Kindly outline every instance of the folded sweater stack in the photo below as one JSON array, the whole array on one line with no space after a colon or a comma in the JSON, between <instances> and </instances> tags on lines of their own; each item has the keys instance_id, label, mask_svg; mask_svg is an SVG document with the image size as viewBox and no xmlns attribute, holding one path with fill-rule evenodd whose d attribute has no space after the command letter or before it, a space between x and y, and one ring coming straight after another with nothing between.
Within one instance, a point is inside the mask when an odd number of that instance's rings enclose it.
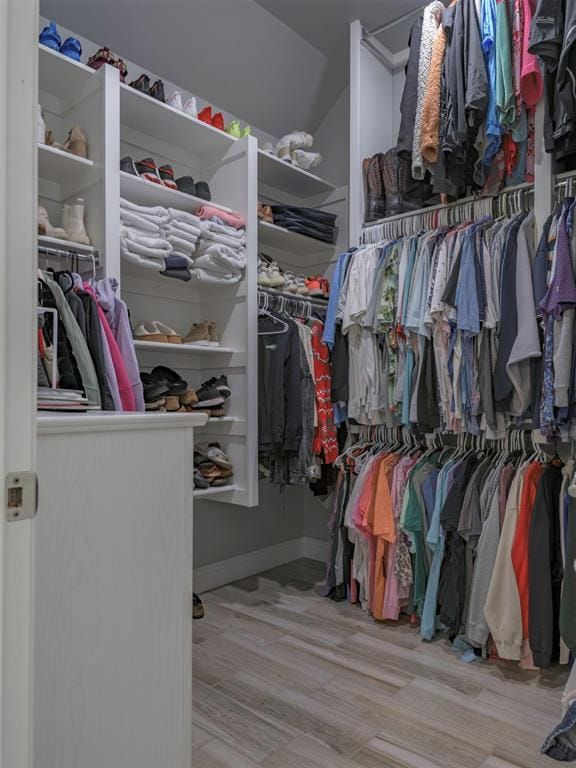
<instances>
[{"instance_id":1,"label":"folded sweater stack","mask_svg":"<svg viewBox=\"0 0 576 768\"><path fill-rule=\"evenodd\" d=\"M241 280L243 270L246 265L246 253L245 222L243 218L237 214L224 211L213 206L204 206L197 212L201 220L200 227L201 233L191 274L193 279L201 282L233 284Z\"/></svg>"}]
</instances>

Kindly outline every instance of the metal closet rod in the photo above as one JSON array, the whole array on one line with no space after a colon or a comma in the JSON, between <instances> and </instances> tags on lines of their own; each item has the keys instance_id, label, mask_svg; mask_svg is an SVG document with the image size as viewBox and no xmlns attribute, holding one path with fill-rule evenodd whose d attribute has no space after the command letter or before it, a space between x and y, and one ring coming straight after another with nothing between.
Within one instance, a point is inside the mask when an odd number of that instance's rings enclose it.
<instances>
[{"instance_id":1,"label":"metal closet rod","mask_svg":"<svg viewBox=\"0 0 576 768\"><path fill-rule=\"evenodd\" d=\"M383 32L399 24L417 14L423 10L424 6L420 6L420 7L399 17L396 19L370 31L366 30L363 30L362 39L365 40L371 37L377 36Z\"/></svg>"}]
</instances>

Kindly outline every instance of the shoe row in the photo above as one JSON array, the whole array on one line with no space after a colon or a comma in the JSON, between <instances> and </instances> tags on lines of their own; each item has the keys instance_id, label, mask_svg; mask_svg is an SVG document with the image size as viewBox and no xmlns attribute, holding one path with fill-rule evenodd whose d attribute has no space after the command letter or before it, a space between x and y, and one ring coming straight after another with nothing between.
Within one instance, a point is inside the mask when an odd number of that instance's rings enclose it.
<instances>
[{"instance_id":1,"label":"shoe row","mask_svg":"<svg viewBox=\"0 0 576 768\"><path fill-rule=\"evenodd\" d=\"M80 61L82 50L79 40L73 37L66 38L63 43L55 23L52 21L41 32L39 38L39 42L47 47L52 49L76 61Z\"/></svg>"},{"instance_id":2,"label":"shoe row","mask_svg":"<svg viewBox=\"0 0 576 768\"><path fill-rule=\"evenodd\" d=\"M128 155L120 160L120 170L135 176L139 176L147 180L196 197L206 201L211 201L211 192L208 183L204 181L195 182L191 176L185 176L175 179L174 170L170 164L165 164L161 166L157 166L153 158L148 157L136 162Z\"/></svg>"},{"instance_id":3,"label":"shoe row","mask_svg":"<svg viewBox=\"0 0 576 768\"><path fill-rule=\"evenodd\" d=\"M225 129L224 118L221 112L219 112L212 114L212 106L207 106L198 113L198 119L203 122L227 133L236 138L242 138L251 134L251 130L249 126L246 126L242 129L238 120L232 120Z\"/></svg>"},{"instance_id":4,"label":"shoe row","mask_svg":"<svg viewBox=\"0 0 576 768\"><path fill-rule=\"evenodd\" d=\"M76 123L70 130L64 143L60 143L55 141L52 130L47 130L42 108L39 104L38 109L38 132L37 139L39 143L57 148L83 158L87 158L88 156L86 137L80 127Z\"/></svg>"},{"instance_id":5,"label":"shoe row","mask_svg":"<svg viewBox=\"0 0 576 768\"><path fill-rule=\"evenodd\" d=\"M62 211L62 221L60 227L54 227L51 223L46 208L40 204L38 207L38 220L37 227L39 235L61 239L84 245L92 245L86 230L84 222L84 200L79 198L73 203L64 205Z\"/></svg>"},{"instance_id":6,"label":"shoe row","mask_svg":"<svg viewBox=\"0 0 576 768\"><path fill-rule=\"evenodd\" d=\"M206 489L210 487L220 487L229 485L234 475L233 466L228 457L218 442L214 442L207 444L199 444L195 446L194 457L194 487L197 489Z\"/></svg>"},{"instance_id":7,"label":"shoe row","mask_svg":"<svg viewBox=\"0 0 576 768\"><path fill-rule=\"evenodd\" d=\"M141 372L140 376L143 386L146 411L167 412L184 412L205 413L212 418L224 417L224 404L231 395L231 390L226 376L213 377L205 382L196 390L189 388L187 382L174 370L165 366L157 366L149 373Z\"/></svg>"},{"instance_id":8,"label":"shoe row","mask_svg":"<svg viewBox=\"0 0 576 768\"><path fill-rule=\"evenodd\" d=\"M184 337L176 331L159 321L143 322L138 323L133 334L138 341L162 343L181 344L218 347L220 342L215 321L208 321L206 320L199 323L193 323L188 332Z\"/></svg>"},{"instance_id":9,"label":"shoe row","mask_svg":"<svg viewBox=\"0 0 576 768\"><path fill-rule=\"evenodd\" d=\"M265 288L273 288L289 294L329 299L329 281L322 276L310 277L303 275L295 275L290 271L283 271L275 261L267 261L259 255L258 268L258 284Z\"/></svg>"}]
</instances>

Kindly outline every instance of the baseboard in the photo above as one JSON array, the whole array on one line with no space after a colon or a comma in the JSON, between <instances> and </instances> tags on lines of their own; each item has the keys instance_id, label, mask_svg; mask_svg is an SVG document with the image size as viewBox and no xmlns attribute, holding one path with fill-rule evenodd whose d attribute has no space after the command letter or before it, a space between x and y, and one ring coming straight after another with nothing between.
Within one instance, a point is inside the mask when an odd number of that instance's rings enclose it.
<instances>
[{"instance_id":1,"label":"baseboard","mask_svg":"<svg viewBox=\"0 0 576 768\"><path fill-rule=\"evenodd\" d=\"M329 542L326 540L322 540L309 537L301 537L302 552L301 556L307 558L320 561L321 562L326 562L328 555L328 550Z\"/></svg>"},{"instance_id":2,"label":"baseboard","mask_svg":"<svg viewBox=\"0 0 576 768\"><path fill-rule=\"evenodd\" d=\"M293 561L303 557L323 561L327 558L328 542L306 537L300 537L255 551L200 567L194 570L194 591L199 593L206 592L232 582Z\"/></svg>"}]
</instances>

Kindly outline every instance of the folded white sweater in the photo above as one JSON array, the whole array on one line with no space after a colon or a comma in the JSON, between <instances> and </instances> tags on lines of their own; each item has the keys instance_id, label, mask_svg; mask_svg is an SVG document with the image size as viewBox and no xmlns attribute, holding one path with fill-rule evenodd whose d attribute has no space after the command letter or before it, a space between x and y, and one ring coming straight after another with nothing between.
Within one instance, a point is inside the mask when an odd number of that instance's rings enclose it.
<instances>
[{"instance_id":1,"label":"folded white sweater","mask_svg":"<svg viewBox=\"0 0 576 768\"><path fill-rule=\"evenodd\" d=\"M153 249L165 250L169 252L171 248L166 238L162 237L157 237L147 233L145 231L130 227L122 227L120 234L129 241Z\"/></svg>"},{"instance_id":2,"label":"folded white sweater","mask_svg":"<svg viewBox=\"0 0 576 768\"><path fill-rule=\"evenodd\" d=\"M217 284L236 284L241 278L240 274L231 273L226 275L217 275L200 268L195 268L189 270L193 281L204 283Z\"/></svg>"},{"instance_id":3,"label":"folded white sweater","mask_svg":"<svg viewBox=\"0 0 576 768\"><path fill-rule=\"evenodd\" d=\"M173 249L175 249L189 253L193 253L196 249L196 245L195 243L173 235L169 235L167 238L167 241Z\"/></svg>"},{"instance_id":4,"label":"folded white sweater","mask_svg":"<svg viewBox=\"0 0 576 768\"><path fill-rule=\"evenodd\" d=\"M121 235L120 240L121 244L126 250L138 255L153 259L158 259L160 260L167 256L172 252L173 248L170 243L166 243L166 247L162 248L153 248L140 244Z\"/></svg>"},{"instance_id":5,"label":"folded white sweater","mask_svg":"<svg viewBox=\"0 0 576 768\"><path fill-rule=\"evenodd\" d=\"M135 228L140 229L151 234L158 236L162 236L160 224L153 221L137 213L130 211L121 209L120 214L120 219L122 224Z\"/></svg>"},{"instance_id":6,"label":"folded white sweater","mask_svg":"<svg viewBox=\"0 0 576 768\"><path fill-rule=\"evenodd\" d=\"M201 235L201 227L192 225L173 219L164 228L168 234L174 234L181 237L184 234L194 236L196 240Z\"/></svg>"},{"instance_id":7,"label":"folded white sweater","mask_svg":"<svg viewBox=\"0 0 576 768\"><path fill-rule=\"evenodd\" d=\"M202 232L201 241L205 243L209 246L215 243L225 245L233 249L243 249L245 246L245 238L238 239L217 233L209 232Z\"/></svg>"},{"instance_id":8,"label":"folded white sweater","mask_svg":"<svg viewBox=\"0 0 576 768\"><path fill-rule=\"evenodd\" d=\"M227 236L237 239L244 239L245 233L245 229L238 229L209 220L203 220L200 225L203 232L210 232Z\"/></svg>"},{"instance_id":9,"label":"folded white sweater","mask_svg":"<svg viewBox=\"0 0 576 768\"><path fill-rule=\"evenodd\" d=\"M121 238L120 245L121 255L125 260L138 266L152 271L159 272L160 267L163 267L163 263L155 259L149 259L143 256L137 254L126 248L126 247Z\"/></svg>"},{"instance_id":10,"label":"folded white sweater","mask_svg":"<svg viewBox=\"0 0 576 768\"><path fill-rule=\"evenodd\" d=\"M120 198L120 203L121 209L125 209L144 216L161 218L167 220L169 217L168 210L162 206L142 206L134 203L124 198Z\"/></svg>"},{"instance_id":11,"label":"folded white sweater","mask_svg":"<svg viewBox=\"0 0 576 768\"><path fill-rule=\"evenodd\" d=\"M192 214L178 209L172 208L168 208L167 212L169 215L170 220L174 220L186 223L193 226L198 227L200 224L200 218Z\"/></svg>"}]
</instances>

